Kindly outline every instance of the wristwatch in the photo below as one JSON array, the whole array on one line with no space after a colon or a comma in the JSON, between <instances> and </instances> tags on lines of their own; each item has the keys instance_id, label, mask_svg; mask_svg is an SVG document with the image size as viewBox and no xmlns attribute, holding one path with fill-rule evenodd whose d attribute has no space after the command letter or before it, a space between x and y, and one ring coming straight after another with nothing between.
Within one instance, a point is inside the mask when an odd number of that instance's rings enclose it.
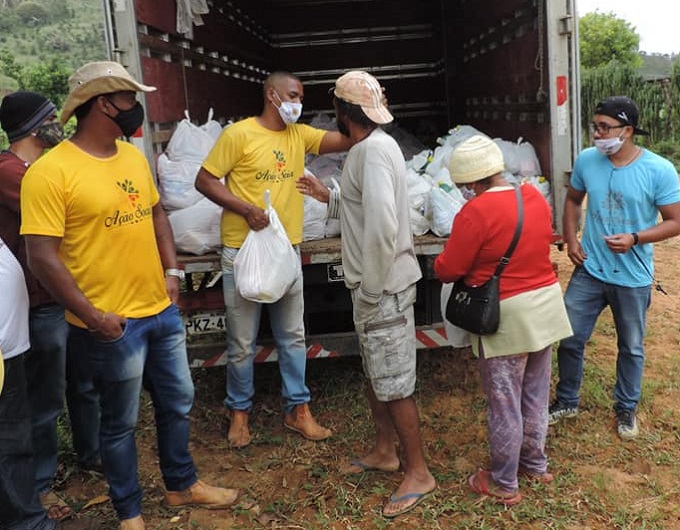
<instances>
[{"instance_id":1,"label":"wristwatch","mask_svg":"<svg viewBox=\"0 0 680 530\"><path fill-rule=\"evenodd\" d=\"M165 270L165 277L170 277L168 276L177 277L180 281L185 279L185 274L184 270L175 268L169 268Z\"/></svg>"}]
</instances>

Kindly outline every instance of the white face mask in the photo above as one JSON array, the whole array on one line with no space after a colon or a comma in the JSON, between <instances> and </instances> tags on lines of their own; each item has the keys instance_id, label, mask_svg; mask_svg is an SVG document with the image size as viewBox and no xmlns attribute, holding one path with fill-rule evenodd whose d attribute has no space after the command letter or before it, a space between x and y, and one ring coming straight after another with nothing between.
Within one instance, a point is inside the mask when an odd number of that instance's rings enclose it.
<instances>
[{"instance_id":1,"label":"white face mask","mask_svg":"<svg viewBox=\"0 0 680 530\"><path fill-rule=\"evenodd\" d=\"M276 92L274 92L280 102L280 106L277 107L279 113L282 119L287 125L296 123L301 115L302 111L302 104L294 102L286 101L284 102Z\"/></svg>"},{"instance_id":2,"label":"white face mask","mask_svg":"<svg viewBox=\"0 0 680 530\"><path fill-rule=\"evenodd\" d=\"M601 139L595 139L594 144L600 153L606 156L610 156L615 154L621 149L624 144L624 140L619 137L613 137L615 138Z\"/></svg>"}]
</instances>

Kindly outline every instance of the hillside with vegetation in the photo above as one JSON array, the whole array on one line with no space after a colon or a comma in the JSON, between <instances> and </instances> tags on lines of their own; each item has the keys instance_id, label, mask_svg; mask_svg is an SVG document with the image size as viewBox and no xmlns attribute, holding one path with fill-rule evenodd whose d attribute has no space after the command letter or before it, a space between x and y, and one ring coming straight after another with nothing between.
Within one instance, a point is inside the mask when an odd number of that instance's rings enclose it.
<instances>
[{"instance_id":1,"label":"hillside with vegetation","mask_svg":"<svg viewBox=\"0 0 680 530\"><path fill-rule=\"evenodd\" d=\"M0 93L21 88L50 88L48 94L60 101L64 93L61 78L66 77L77 67L88 61L105 59L106 54L102 0L0 0ZM36 77L51 76L57 78L52 82L44 80L35 85Z\"/></svg>"},{"instance_id":2,"label":"hillside with vegetation","mask_svg":"<svg viewBox=\"0 0 680 530\"><path fill-rule=\"evenodd\" d=\"M644 78L650 80L668 78L671 76L673 62L679 55L673 55L657 53L648 54L641 51L640 55L643 61L643 65L638 70L640 75Z\"/></svg>"}]
</instances>

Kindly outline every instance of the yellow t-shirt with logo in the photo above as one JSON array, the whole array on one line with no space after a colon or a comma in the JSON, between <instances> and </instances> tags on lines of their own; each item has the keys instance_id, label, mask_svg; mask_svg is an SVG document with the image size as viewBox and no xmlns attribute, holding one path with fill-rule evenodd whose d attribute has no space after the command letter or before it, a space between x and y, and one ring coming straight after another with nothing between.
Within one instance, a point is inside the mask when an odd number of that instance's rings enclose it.
<instances>
[{"instance_id":1,"label":"yellow t-shirt with logo","mask_svg":"<svg viewBox=\"0 0 680 530\"><path fill-rule=\"evenodd\" d=\"M260 125L255 118L248 118L230 126L224 130L204 162L203 167L217 178L227 177L225 184L231 193L249 203L264 208L264 193L268 188L271 193L271 201L293 245L302 242L303 224L303 196L296 190L295 181L303 174L305 153L310 152L318 155L321 142L326 132L303 124L288 125L283 131L272 131ZM224 209L221 221L221 237L223 246L240 248L249 230L248 224L240 214Z\"/></svg>"},{"instance_id":2,"label":"yellow t-shirt with logo","mask_svg":"<svg viewBox=\"0 0 680 530\"><path fill-rule=\"evenodd\" d=\"M160 198L147 162L140 150L131 144L117 141L117 154L107 158L97 158L83 151L70 141L64 141L33 163L24 177L21 190L22 234L51 236L61 238L59 254L80 289L97 309L131 318L143 318L157 314L170 305L153 225L152 208ZM69 322L80 327L86 327L82 321L67 310L66 317Z\"/></svg>"}]
</instances>

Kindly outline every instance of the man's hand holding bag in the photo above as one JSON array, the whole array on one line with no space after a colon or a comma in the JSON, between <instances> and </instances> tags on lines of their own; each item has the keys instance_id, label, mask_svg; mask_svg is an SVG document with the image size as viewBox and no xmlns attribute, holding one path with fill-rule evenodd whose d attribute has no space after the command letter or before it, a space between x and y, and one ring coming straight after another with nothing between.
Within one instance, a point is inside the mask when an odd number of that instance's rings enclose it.
<instances>
[{"instance_id":1,"label":"man's hand holding bag","mask_svg":"<svg viewBox=\"0 0 680 530\"><path fill-rule=\"evenodd\" d=\"M234 278L236 287L243 298L260 303L273 303L279 300L292 286L300 275L301 266L299 257L292 246L275 210L271 205L269 189L264 196L266 206L265 210L269 217L269 224L261 230L250 230L243 244L239 250L234 260Z\"/></svg>"}]
</instances>

